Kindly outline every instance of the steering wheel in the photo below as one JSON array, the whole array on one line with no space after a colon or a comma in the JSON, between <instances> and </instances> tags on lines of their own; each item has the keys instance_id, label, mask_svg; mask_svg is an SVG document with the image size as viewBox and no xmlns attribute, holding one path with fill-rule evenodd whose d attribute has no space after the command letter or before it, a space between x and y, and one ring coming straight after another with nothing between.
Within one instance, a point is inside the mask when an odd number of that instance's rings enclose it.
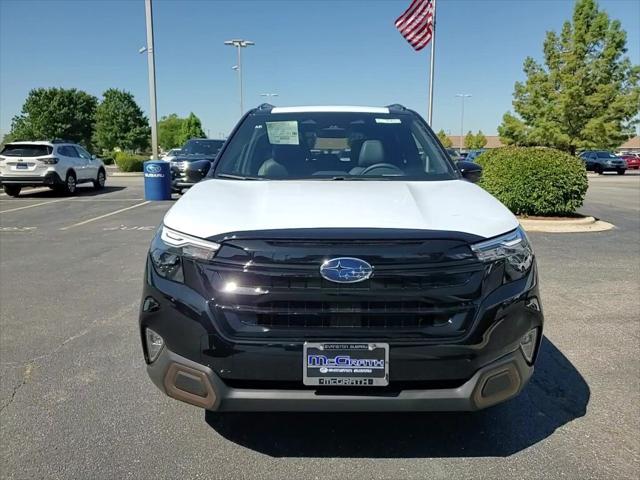
<instances>
[{"instance_id":1,"label":"steering wheel","mask_svg":"<svg viewBox=\"0 0 640 480\"><path fill-rule=\"evenodd\" d=\"M404 172L400 168L395 165L388 163L379 163L368 166L359 174L363 176L365 175L369 175L376 170L385 170L389 173L393 175L404 175ZM382 173L377 173L380 175L384 174L384 172L380 172Z\"/></svg>"}]
</instances>

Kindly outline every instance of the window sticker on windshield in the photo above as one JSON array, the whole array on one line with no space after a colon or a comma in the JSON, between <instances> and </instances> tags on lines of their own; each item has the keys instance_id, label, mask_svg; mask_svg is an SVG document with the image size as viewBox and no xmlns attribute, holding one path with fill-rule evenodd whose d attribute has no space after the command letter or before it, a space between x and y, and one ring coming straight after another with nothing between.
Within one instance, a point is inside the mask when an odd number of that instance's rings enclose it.
<instances>
[{"instance_id":1,"label":"window sticker on windshield","mask_svg":"<svg viewBox=\"0 0 640 480\"><path fill-rule=\"evenodd\" d=\"M299 145L298 125L298 121L280 121L276 122L266 122L267 131L269 142L273 145Z\"/></svg>"},{"instance_id":2,"label":"window sticker on windshield","mask_svg":"<svg viewBox=\"0 0 640 480\"><path fill-rule=\"evenodd\" d=\"M375 122L381 124L400 124L401 120L397 118L377 118L376 117Z\"/></svg>"}]
</instances>

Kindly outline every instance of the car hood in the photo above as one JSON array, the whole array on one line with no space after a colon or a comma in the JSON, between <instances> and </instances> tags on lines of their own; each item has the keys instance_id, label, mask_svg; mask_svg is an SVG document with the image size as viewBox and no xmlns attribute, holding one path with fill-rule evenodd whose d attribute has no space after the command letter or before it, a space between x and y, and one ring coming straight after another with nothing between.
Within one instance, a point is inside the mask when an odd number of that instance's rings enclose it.
<instances>
[{"instance_id":1,"label":"car hood","mask_svg":"<svg viewBox=\"0 0 640 480\"><path fill-rule=\"evenodd\" d=\"M204 160L212 161L215 159L215 155L195 154L191 154L193 155L179 155L175 157L175 161L185 161L189 162L193 161Z\"/></svg>"},{"instance_id":2,"label":"car hood","mask_svg":"<svg viewBox=\"0 0 640 480\"><path fill-rule=\"evenodd\" d=\"M417 229L462 232L488 238L513 230L518 226L518 221L508 209L483 189L463 180L414 182L394 181L295 181L257 180L253 181L210 179L196 184L165 214L164 223L167 227L201 238L207 238L232 232L279 229L345 228Z\"/></svg>"}]
</instances>

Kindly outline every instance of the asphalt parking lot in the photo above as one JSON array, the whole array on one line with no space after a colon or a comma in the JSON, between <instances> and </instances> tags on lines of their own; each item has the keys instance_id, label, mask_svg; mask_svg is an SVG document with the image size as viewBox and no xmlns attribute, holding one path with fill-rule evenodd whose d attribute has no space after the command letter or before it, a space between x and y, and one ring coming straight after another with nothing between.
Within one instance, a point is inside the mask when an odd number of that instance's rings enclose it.
<instances>
[{"instance_id":1,"label":"asphalt parking lot","mask_svg":"<svg viewBox=\"0 0 640 480\"><path fill-rule=\"evenodd\" d=\"M522 395L502 405L474 414L251 414L215 416L165 397L153 386L146 373L136 328L144 261L149 240L171 202L144 202L141 178L110 177L104 192L81 187L77 196L65 199L45 189L26 191L17 200L0 194L0 477L4 478L367 478L582 478L639 478L640 459L640 174L633 172L624 176L592 176L584 212L615 224L615 230L597 233L563 234L530 234L538 257L546 320L545 341L534 377Z\"/></svg>"}]
</instances>

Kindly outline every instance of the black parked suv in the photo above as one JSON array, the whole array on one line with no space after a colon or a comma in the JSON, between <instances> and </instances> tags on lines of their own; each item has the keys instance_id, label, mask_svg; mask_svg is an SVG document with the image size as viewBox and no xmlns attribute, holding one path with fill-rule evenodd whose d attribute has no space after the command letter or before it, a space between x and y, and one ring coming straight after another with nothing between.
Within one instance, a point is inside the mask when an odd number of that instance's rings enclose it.
<instances>
[{"instance_id":1,"label":"black parked suv","mask_svg":"<svg viewBox=\"0 0 640 480\"><path fill-rule=\"evenodd\" d=\"M586 170L595 172L601 174L607 171L615 171L617 174L622 175L626 172L627 166L625 160L608 151L583 151L579 156L585 163Z\"/></svg>"},{"instance_id":2,"label":"black parked suv","mask_svg":"<svg viewBox=\"0 0 640 480\"><path fill-rule=\"evenodd\" d=\"M225 144L207 178L190 189L167 213L148 251L139 323L143 350L152 382L171 397L214 411L283 411L478 410L517 396L532 374L542 335L543 317L534 252L516 218L497 200L475 184L482 167L471 162L454 163L420 115L401 106L379 107L274 107L264 105L247 113Z\"/></svg>"},{"instance_id":3,"label":"black parked suv","mask_svg":"<svg viewBox=\"0 0 640 480\"><path fill-rule=\"evenodd\" d=\"M203 179L208 173L212 163L214 161L224 142L223 140L205 139L189 139L181 149L180 153L176 155L175 159L171 161L172 183L173 190L179 193Z\"/></svg>"}]
</instances>

